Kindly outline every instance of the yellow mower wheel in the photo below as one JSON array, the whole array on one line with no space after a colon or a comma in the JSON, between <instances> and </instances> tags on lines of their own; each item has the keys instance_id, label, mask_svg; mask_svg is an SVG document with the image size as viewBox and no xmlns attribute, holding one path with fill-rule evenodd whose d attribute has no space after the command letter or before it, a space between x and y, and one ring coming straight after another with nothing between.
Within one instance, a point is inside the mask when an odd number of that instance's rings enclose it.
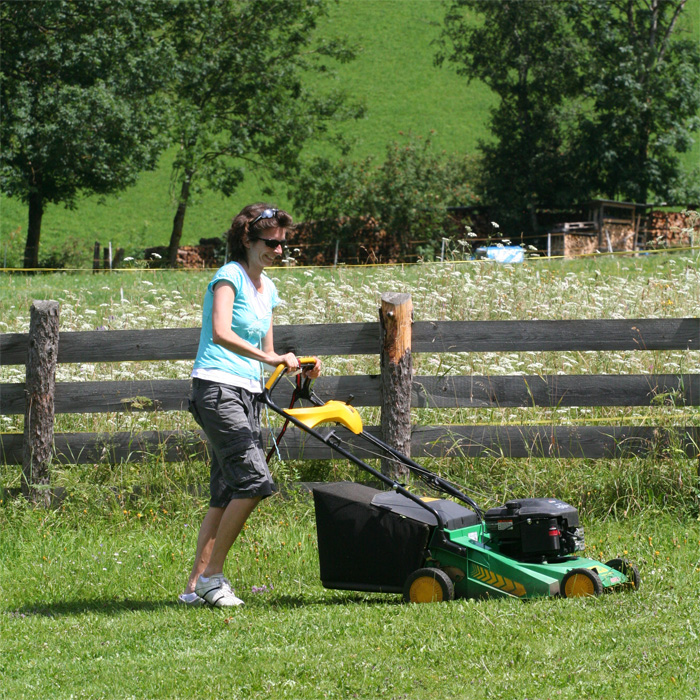
<instances>
[{"instance_id":1,"label":"yellow mower wheel","mask_svg":"<svg viewBox=\"0 0 700 700\"><path fill-rule=\"evenodd\" d=\"M591 569L577 568L569 571L562 579L560 589L561 595L567 598L576 597L588 597L601 595L603 589L603 585L599 575Z\"/></svg>"},{"instance_id":2,"label":"yellow mower wheel","mask_svg":"<svg viewBox=\"0 0 700 700\"><path fill-rule=\"evenodd\" d=\"M416 603L444 602L454 600L454 584L448 575L442 570L435 568L422 568L409 575L404 585L403 595L405 602Z\"/></svg>"}]
</instances>

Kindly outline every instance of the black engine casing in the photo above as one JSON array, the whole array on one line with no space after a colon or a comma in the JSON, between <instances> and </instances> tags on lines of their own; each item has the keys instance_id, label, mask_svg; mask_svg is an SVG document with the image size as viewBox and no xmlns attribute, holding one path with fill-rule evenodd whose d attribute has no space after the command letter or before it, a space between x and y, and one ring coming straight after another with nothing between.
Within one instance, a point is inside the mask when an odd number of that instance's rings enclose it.
<instances>
[{"instance_id":1,"label":"black engine casing","mask_svg":"<svg viewBox=\"0 0 700 700\"><path fill-rule=\"evenodd\" d=\"M532 498L508 501L504 506L492 508L485 513L485 524L492 543L502 554L522 561L533 561L566 556L584 548L583 531L579 526L578 510L567 503L551 498Z\"/></svg>"}]
</instances>

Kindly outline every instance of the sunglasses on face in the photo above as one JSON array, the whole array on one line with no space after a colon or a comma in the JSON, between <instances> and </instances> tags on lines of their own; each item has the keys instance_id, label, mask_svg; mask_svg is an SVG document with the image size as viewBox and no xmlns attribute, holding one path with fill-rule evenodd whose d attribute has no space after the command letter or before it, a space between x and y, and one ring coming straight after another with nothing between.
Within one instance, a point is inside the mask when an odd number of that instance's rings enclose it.
<instances>
[{"instance_id":1,"label":"sunglasses on face","mask_svg":"<svg viewBox=\"0 0 700 700\"><path fill-rule=\"evenodd\" d=\"M252 240L257 240L262 242L269 248L274 250L279 246L284 248L286 244L286 240L271 239L265 238L257 237Z\"/></svg>"},{"instance_id":2,"label":"sunglasses on face","mask_svg":"<svg viewBox=\"0 0 700 700\"><path fill-rule=\"evenodd\" d=\"M249 227L253 225L260 220L264 219L268 219L275 218L279 210L274 208L272 209L266 209L250 222ZM259 240L264 240L263 238Z\"/></svg>"}]
</instances>

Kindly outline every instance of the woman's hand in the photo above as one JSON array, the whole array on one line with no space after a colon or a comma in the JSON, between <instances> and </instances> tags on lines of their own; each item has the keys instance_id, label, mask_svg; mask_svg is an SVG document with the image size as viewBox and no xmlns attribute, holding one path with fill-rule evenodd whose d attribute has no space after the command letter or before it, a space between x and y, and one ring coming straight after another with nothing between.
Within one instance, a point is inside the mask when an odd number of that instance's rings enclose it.
<instances>
[{"instance_id":1,"label":"woman's hand","mask_svg":"<svg viewBox=\"0 0 700 700\"><path fill-rule=\"evenodd\" d=\"M313 368L308 368L304 369L303 374L304 377L310 379L315 379L320 376L321 370L321 364L320 359L314 356L315 364Z\"/></svg>"},{"instance_id":2,"label":"woman's hand","mask_svg":"<svg viewBox=\"0 0 700 700\"><path fill-rule=\"evenodd\" d=\"M274 366L284 365L287 371L297 371L300 367L298 359L294 353L287 353L280 355L273 353L271 358L267 363Z\"/></svg>"}]
</instances>

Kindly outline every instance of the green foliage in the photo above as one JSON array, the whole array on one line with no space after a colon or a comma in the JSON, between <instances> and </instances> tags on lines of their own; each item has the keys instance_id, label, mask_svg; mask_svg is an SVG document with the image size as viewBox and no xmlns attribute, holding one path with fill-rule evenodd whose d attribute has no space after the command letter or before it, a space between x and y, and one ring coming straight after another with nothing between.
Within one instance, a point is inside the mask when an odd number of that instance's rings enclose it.
<instances>
[{"instance_id":1,"label":"green foliage","mask_svg":"<svg viewBox=\"0 0 700 700\"><path fill-rule=\"evenodd\" d=\"M341 123L338 130L354 145L350 161L372 156L379 161L388 143L397 138L398 131L426 134L434 128L432 140L436 148L452 153L473 153L479 141L491 142L487 121L489 110L498 103L496 94L478 78L468 83L455 72L458 65L447 61L439 68L433 64L434 47L445 12L443 4L434 0L382 0L380 10L376 0L342 0L328 3L327 14L318 16L316 37L346 37L348 43L358 47L356 60L346 64L333 61L334 70L306 72L302 82L312 92L327 94L339 86L366 106L365 118ZM46 203L42 226L42 240L39 261L42 265L61 259L65 241L85 241L66 264L91 267L93 240L126 248L126 255L135 255L148 246L168 245L176 208L172 195L172 163L179 153L178 146L165 150L155 171L143 171L134 185L114 195L78 194L73 211L58 204ZM288 209L292 204L286 194L287 184L277 179L275 171L263 181L263 172L245 164L245 179L229 198L207 189L206 180L195 180L187 209L187 222L181 243L196 244L200 238L220 235L227 227L233 214L248 202L260 199L263 188L270 192L264 195ZM0 195L0 261L11 267L20 267L27 230L27 209L17 196ZM696 42L700 29L699 0L689 0L679 19L676 39L684 32ZM307 142L303 156L326 155L332 163L336 160L331 143ZM696 138L691 150L678 154L685 172L697 165L700 154L700 141ZM690 176L675 183L665 201L683 201L686 189L698 179ZM558 190L563 192L572 175L556 173ZM505 190L516 180L509 170L502 180ZM55 3L7 3L4 7ZM145 77L162 77L150 68ZM478 24L477 14L469 12L472 23ZM519 231L514 227L509 234L516 237ZM495 217L505 227L505 218ZM6 40L2 50L11 48Z\"/></svg>"},{"instance_id":2,"label":"green foliage","mask_svg":"<svg viewBox=\"0 0 700 700\"><path fill-rule=\"evenodd\" d=\"M438 61L450 60L468 80L482 79L500 98L489 119L493 140L480 144L483 161L481 187L485 200L497 206L499 222L533 230L535 204L553 207L576 205L595 195L645 202L650 194L660 198L695 196L700 180L685 184L678 154L687 151L692 142L691 135L700 125L700 46L678 35L678 20L687 0L662 0L652 3L641 0L577 0L545 3L538 0L452 0L447 10ZM481 21L475 23L472 13L477 13Z\"/></svg>"},{"instance_id":3,"label":"green foliage","mask_svg":"<svg viewBox=\"0 0 700 700\"><path fill-rule=\"evenodd\" d=\"M361 230L368 236L388 235L393 242L396 256L403 257L417 240L423 241L423 254L430 258L439 247L447 216L447 207L472 203L476 199L470 184L474 179L474 160L466 155L452 155L434 150L431 137L425 138L409 134L387 145L384 162L375 165L372 158L356 161L316 158L301 172L290 193L297 207L307 219L320 221L321 236L348 241Z\"/></svg>"},{"instance_id":4,"label":"green foliage","mask_svg":"<svg viewBox=\"0 0 700 700\"><path fill-rule=\"evenodd\" d=\"M486 202L496 207L498 222L516 229L532 229L536 205L560 206L570 203L578 191L567 157L566 117L570 99L575 96L581 85L582 48L571 30L569 15L571 3L511 0L495 3L488 0L453 0L447 11L438 62L448 60L457 65L458 72L469 80L481 79L498 95L499 103L492 111L489 122L493 139L480 144L483 161L479 186ZM471 13L477 13L481 21L475 23Z\"/></svg>"},{"instance_id":5,"label":"green foliage","mask_svg":"<svg viewBox=\"0 0 700 700\"><path fill-rule=\"evenodd\" d=\"M397 138L398 130L425 134L435 128L432 140L438 150L472 152L478 138L486 136L485 115L493 101L489 89L479 81L467 87L451 67L436 68L433 64L431 42L437 37L442 10L440 2L417 2L402 0L382 0L380 12L374 0L342 0L328 3L328 14L319 16L315 37L346 37L349 44L358 47L357 58L349 63L333 62L334 69L303 74L303 84L316 94L328 94L339 87L366 106L365 117L337 124L337 130L353 144L352 161L372 155L380 159L388 143ZM131 257L146 247L168 245L176 209L171 192L174 183L171 165L180 152L178 146L165 150L155 171L142 172L136 184L118 195L77 197L75 210L66 210L61 205L47 204L42 225L41 265L44 244L47 258L61 249L65 240L72 238L85 240L79 265L91 267L93 241L112 242L113 248L124 247ZM263 187L267 198L291 210L292 204L286 194L288 185L277 178L275 170L263 184L263 172L245 164L245 179L229 198L208 189L205 180L194 180L187 208L187 220L181 244L196 244L200 238L221 235L234 214L249 202L260 200ZM17 199L2 195L0 225L0 263L6 255L9 267L21 267L21 249L16 239L26 236L26 210ZM331 142L308 142L304 148L304 156L323 155L336 160Z\"/></svg>"},{"instance_id":6,"label":"green foliage","mask_svg":"<svg viewBox=\"0 0 700 700\"><path fill-rule=\"evenodd\" d=\"M700 129L700 46L698 42L679 33L678 20L688 0L658 0L652 3L641 0L591 0L583 4L575 28L588 48L585 95L591 108L581 115L578 158L586 165L593 188L609 197L619 197L631 201L646 202L649 195L673 201L692 201L700 195L700 178L697 168L692 179L683 176L679 155L689 150L692 143L692 134Z\"/></svg>"},{"instance_id":7,"label":"green foliage","mask_svg":"<svg viewBox=\"0 0 700 700\"><path fill-rule=\"evenodd\" d=\"M79 194L109 194L133 184L142 170L154 167L163 144L165 108L153 98L167 77L171 57L167 43L157 40L152 32L161 25L165 3L124 0L108 3L58 1L54 2L22 3L5 2L0 5L0 27L3 33L0 141L0 190L29 204L29 222L25 252L25 267L37 267L43 208L50 202L73 206Z\"/></svg>"},{"instance_id":8,"label":"green foliage","mask_svg":"<svg viewBox=\"0 0 700 700\"><path fill-rule=\"evenodd\" d=\"M178 207L170 242L170 264L174 266L191 187L200 178L212 190L230 198L244 179L246 170L257 169L268 177L284 178L294 171L303 145L327 130L329 123L351 115L344 96L339 90L326 94L308 89L304 77L316 70L328 71L334 60L346 62L352 58L352 50L337 40L316 33L317 22L325 12L325 0L250 0L233 3L228 0L196 0L173 5L170 33L178 59L177 76L171 87L178 106L174 119L173 135L180 147L173 164L174 176L181 183Z\"/></svg>"}]
</instances>

